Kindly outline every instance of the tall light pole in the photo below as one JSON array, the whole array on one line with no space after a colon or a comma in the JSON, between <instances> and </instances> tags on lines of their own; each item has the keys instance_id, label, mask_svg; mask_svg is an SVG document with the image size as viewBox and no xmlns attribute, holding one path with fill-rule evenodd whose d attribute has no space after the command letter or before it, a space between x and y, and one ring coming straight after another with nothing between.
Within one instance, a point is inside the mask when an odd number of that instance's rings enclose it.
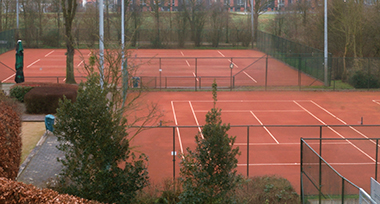
<instances>
[{"instance_id":1,"label":"tall light pole","mask_svg":"<svg viewBox=\"0 0 380 204\"><path fill-rule=\"evenodd\" d=\"M19 29L19 0L17 0L16 3L16 7L17 17L17 21L16 19L17 23L17 29Z\"/></svg>"},{"instance_id":2,"label":"tall light pole","mask_svg":"<svg viewBox=\"0 0 380 204\"><path fill-rule=\"evenodd\" d=\"M328 77L328 35L327 18L327 0L324 0L324 82L325 86L329 86Z\"/></svg>"},{"instance_id":3,"label":"tall light pole","mask_svg":"<svg viewBox=\"0 0 380 204\"><path fill-rule=\"evenodd\" d=\"M104 59L104 19L103 4L103 0L99 0L99 53L100 71L100 82L102 89L103 87L103 81Z\"/></svg>"},{"instance_id":4,"label":"tall light pole","mask_svg":"<svg viewBox=\"0 0 380 204\"><path fill-rule=\"evenodd\" d=\"M251 4L251 19L252 33L252 47L253 49L254 39L254 13L253 4L253 0L250 0Z\"/></svg>"}]
</instances>

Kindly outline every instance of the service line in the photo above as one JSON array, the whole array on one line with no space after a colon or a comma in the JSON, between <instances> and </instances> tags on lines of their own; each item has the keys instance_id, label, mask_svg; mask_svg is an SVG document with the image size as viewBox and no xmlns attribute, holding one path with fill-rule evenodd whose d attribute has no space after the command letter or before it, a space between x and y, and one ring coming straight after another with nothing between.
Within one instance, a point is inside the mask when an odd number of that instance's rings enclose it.
<instances>
[{"instance_id":1,"label":"service line","mask_svg":"<svg viewBox=\"0 0 380 204\"><path fill-rule=\"evenodd\" d=\"M54 52L56 51L54 50L45 55L45 57L46 57L53 53Z\"/></svg>"},{"instance_id":2,"label":"service line","mask_svg":"<svg viewBox=\"0 0 380 204\"><path fill-rule=\"evenodd\" d=\"M301 105L296 101L293 102L306 112L317 120L324 125L333 132L343 139L344 139L356 149L367 157L371 160L375 162L377 162L373 158L358 147L350 141L345 138L345 137L338 132L330 126L329 126L323 121L319 118L317 117L308 110Z\"/></svg>"},{"instance_id":3,"label":"service line","mask_svg":"<svg viewBox=\"0 0 380 204\"><path fill-rule=\"evenodd\" d=\"M242 72L253 81L256 83L257 83L257 81L247 73L244 71Z\"/></svg>"},{"instance_id":4,"label":"service line","mask_svg":"<svg viewBox=\"0 0 380 204\"><path fill-rule=\"evenodd\" d=\"M194 110L192 104L190 100L189 103L189 104L192 111L192 113L194 117L196 123L198 127L199 132L201 135L202 139L204 139L204 137L202 133L202 131L200 127L199 123Z\"/></svg>"},{"instance_id":5,"label":"service line","mask_svg":"<svg viewBox=\"0 0 380 204\"><path fill-rule=\"evenodd\" d=\"M180 132L178 127L176 127L176 128L178 135L179 142L181 151L182 158L183 156L183 152L184 154L182 143ZM174 105L174 101L171 101L171 105L174 119L176 126L178 126L178 122L176 116Z\"/></svg>"},{"instance_id":6,"label":"service line","mask_svg":"<svg viewBox=\"0 0 380 204\"><path fill-rule=\"evenodd\" d=\"M269 131L267 127L263 125L263 124L255 114L251 111L250 112L260 124L260 125L264 126L263 127L272 138L277 144L279 144L278 140L275 138L273 134Z\"/></svg>"},{"instance_id":7,"label":"service line","mask_svg":"<svg viewBox=\"0 0 380 204\"><path fill-rule=\"evenodd\" d=\"M3 83L16 75L16 73L13 74L7 78L0 82ZM27 66L26 68L28 68L36 63L40 61L40 59L37 60Z\"/></svg>"}]
</instances>

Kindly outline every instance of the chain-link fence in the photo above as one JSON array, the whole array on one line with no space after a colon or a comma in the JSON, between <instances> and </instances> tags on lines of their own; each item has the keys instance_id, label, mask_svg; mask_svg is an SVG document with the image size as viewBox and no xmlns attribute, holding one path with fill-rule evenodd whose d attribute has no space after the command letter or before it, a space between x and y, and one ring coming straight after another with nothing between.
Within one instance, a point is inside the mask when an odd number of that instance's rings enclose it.
<instances>
[{"instance_id":1,"label":"chain-link fence","mask_svg":"<svg viewBox=\"0 0 380 204\"><path fill-rule=\"evenodd\" d=\"M372 199L366 198L365 194L359 192L364 190L359 187L366 187L367 192L369 191L367 183L369 183L371 177L377 179L378 171L378 160L379 138L374 138L301 138L301 195L302 203L367 203L364 201Z\"/></svg>"},{"instance_id":2,"label":"chain-link fence","mask_svg":"<svg viewBox=\"0 0 380 204\"><path fill-rule=\"evenodd\" d=\"M16 42L15 35L15 30L8 30L6 31L0 32L0 54L4 53L13 49L15 49Z\"/></svg>"}]
</instances>

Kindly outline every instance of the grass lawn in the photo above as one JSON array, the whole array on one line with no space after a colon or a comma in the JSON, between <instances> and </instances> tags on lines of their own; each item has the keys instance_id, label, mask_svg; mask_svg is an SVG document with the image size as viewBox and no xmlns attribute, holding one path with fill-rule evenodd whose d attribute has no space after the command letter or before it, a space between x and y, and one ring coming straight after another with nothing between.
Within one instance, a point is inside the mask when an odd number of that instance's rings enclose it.
<instances>
[{"instance_id":1,"label":"grass lawn","mask_svg":"<svg viewBox=\"0 0 380 204\"><path fill-rule=\"evenodd\" d=\"M26 159L29 154L37 144L41 137L45 132L45 126L44 122L23 122L22 125L22 147L21 164Z\"/></svg>"}]
</instances>

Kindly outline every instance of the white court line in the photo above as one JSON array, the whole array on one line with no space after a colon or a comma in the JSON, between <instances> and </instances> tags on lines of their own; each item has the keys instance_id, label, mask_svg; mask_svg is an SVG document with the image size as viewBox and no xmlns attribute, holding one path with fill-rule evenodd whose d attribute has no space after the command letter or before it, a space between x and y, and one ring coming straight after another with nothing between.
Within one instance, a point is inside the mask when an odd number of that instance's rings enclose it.
<instances>
[{"instance_id":1,"label":"white court line","mask_svg":"<svg viewBox=\"0 0 380 204\"><path fill-rule=\"evenodd\" d=\"M85 61L83 60L76 66L78 67Z\"/></svg>"},{"instance_id":2,"label":"white court line","mask_svg":"<svg viewBox=\"0 0 380 204\"><path fill-rule=\"evenodd\" d=\"M200 127L199 123L195 114L191 101L189 101L189 104L191 109L196 123L198 127L199 132L201 135L202 139L204 139L204 137L202 133L202 131Z\"/></svg>"},{"instance_id":3,"label":"white court line","mask_svg":"<svg viewBox=\"0 0 380 204\"><path fill-rule=\"evenodd\" d=\"M180 52L182 56L185 56L181 50Z\"/></svg>"},{"instance_id":4,"label":"white court line","mask_svg":"<svg viewBox=\"0 0 380 204\"><path fill-rule=\"evenodd\" d=\"M346 138L334 129L333 128L329 126L324 122L309 111L298 103L296 102L298 101L294 101L294 103L300 107L300 108L304 110L317 120L328 128L340 137L344 139L346 139ZM373 161L376 162L375 159L374 159L358 147L351 142L352 141L347 140L346 141L359 151Z\"/></svg>"},{"instance_id":5,"label":"white court line","mask_svg":"<svg viewBox=\"0 0 380 204\"><path fill-rule=\"evenodd\" d=\"M257 83L257 81L247 73L244 71L242 72L253 81L256 83Z\"/></svg>"},{"instance_id":6,"label":"white court line","mask_svg":"<svg viewBox=\"0 0 380 204\"><path fill-rule=\"evenodd\" d=\"M372 100L373 102L379 105L380 105L380 102L379 104L378 100Z\"/></svg>"},{"instance_id":7,"label":"white court line","mask_svg":"<svg viewBox=\"0 0 380 204\"><path fill-rule=\"evenodd\" d=\"M250 112L256 119L263 127L272 138L278 145L279 143L275 137L273 135L266 127L266 126L263 125L263 124L255 114L251 111Z\"/></svg>"},{"instance_id":8,"label":"white court line","mask_svg":"<svg viewBox=\"0 0 380 204\"><path fill-rule=\"evenodd\" d=\"M190 65L187 59L186 61L187 64L190 68Z\"/></svg>"},{"instance_id":9,"label":"white court line","mask_svg":"<svg viewBox=\"0 0 380 204\"><path fill-rule=\"evenodd\" d=\"M56 51L54 50L45 55L45 57L46 57L53 53L54 52Z\"/></svg>"},{"instance_id":10,"label":"white court line","mask_svg":"<svg viewBox=\"0 0 380 204\"><path fill-rule=\"evenodd\" d=\"M16 73L13 74L7 78L0 82L2 83L8 80L16 75ZM26 68L28 68L36 63L40 61L40 59L37 60L27 66Z\"/></svg>"},{"instance_id":11,"label":"white court line","mask_svg":"<svg viewBox=\"0 0 380 204\"><path fill-rule=\"evenodd\" d=\"M257 163L249 164L249 166L298 166L301 164L296 162L294 163ZM339 166L343 166L360 165L376 165L373 163L329 163L330 165ZM307 164L309 165L313 165L317 166L320 164L318 163ZM238 164L238 166L247 166L247 164L243 164Z\"/></svg>"},{"instance_id":12,"label":"white court line","mask_svg":"<svg viewBox=\"0 0 380 204\"><path fill-rule=\"evenodd\" d=\"M347 123L331 113L331 112L328 111L313 101L311 99L311 103L312 103L317 106L317 107L321 109L333 117L338 120L342 123L346 125L348 125ZM369 139L366 135L362 133L353 127L349 125L348 127L363 137L367 139ZM376 143L372 140L369 140L374 144Z\"/></svg>"},{"instance_id":13,"label":"white court line","mask_svg":"<svg viewBox=\"0 0 380 204\"><path fill-rule=\"evenodd\" d=\"M178 135L179 142L182 156L183 158L183 149L182 142L179 129L178 127L176 127L176 128ZM176 126L179 126L178 125L178 121L177 123L176 115L174 107L174 103L175 102L171 101L171 104L174 118Z\"/></svg>"},{"instance_id":14,"label":"white court line","mask_svg":"<svg viewBox=\"0 0 380 204\"><path fill-rule=\"evenodd\" d=\"M277 144L273 143L249 143L248 145L251 146L270 146L274 145L278 146L279 145L283 146L288 145L295 145L299 146L301 144L299 143L281 143ZM332 142L326 143L328 142L323 142L323 145L350 145L346 142ZM244 143L234 143L234 145L241 146L247 146L247 144L247 143L242 142ZM308 142L309 145L318 145L321 143L315 142Z\"/></svg>"},{"instance_id":15,"label":"white court line","mask_svg":"<svg viewBox=\"0 0 380 204\"><path fill-rule=\"evenodd\" d=\"M224 55L218 50L217 52L223 57L225 57L225 55Z\"/></svg>"},{"instance_id":16,"label":"white court line","mask_svg":"<svg viewBox=\"0 0 380 204\"><path fill-rule=\"evenodd\" d=\"M230 103L246 102L250 102L267 103L272 103L270 102L277 103L281 103L285 102L294 103L294 100L218 100L217 103L223 102ZM194 102L207 103L212 103L215 101L211 100L192 100L193 104ZM188 100L174 100L174 102L188 102ZM310 102L310 100L296 100L299 102Z\"/></svg>"},{"instance_id":17,"label":"white court line","mask_svg":"<svg viewBox=\"0 0 380 204\"><path fill-rule=\"evenodd\" d=\"M302 110L222 110L222 112L237 113L243 113L247 112L249 113L250 111L257 112L264 112L262 113L271 112L269 113L278 112L305 112ZM210 110L196 110L198 111L194 111L197 112L207 112Z\"/></svg>"},{"instance_id":18,"label":"white court line","mask_svg":"<svg viewBox=\"0 0 380 204\"><path fill-rule=\"evenodd\" d=\"M193 71L193 76L196 77L195 73ZM200 81L198 80L200 79L196 78L197 81Z\"/></svg>"}]
</instances>

